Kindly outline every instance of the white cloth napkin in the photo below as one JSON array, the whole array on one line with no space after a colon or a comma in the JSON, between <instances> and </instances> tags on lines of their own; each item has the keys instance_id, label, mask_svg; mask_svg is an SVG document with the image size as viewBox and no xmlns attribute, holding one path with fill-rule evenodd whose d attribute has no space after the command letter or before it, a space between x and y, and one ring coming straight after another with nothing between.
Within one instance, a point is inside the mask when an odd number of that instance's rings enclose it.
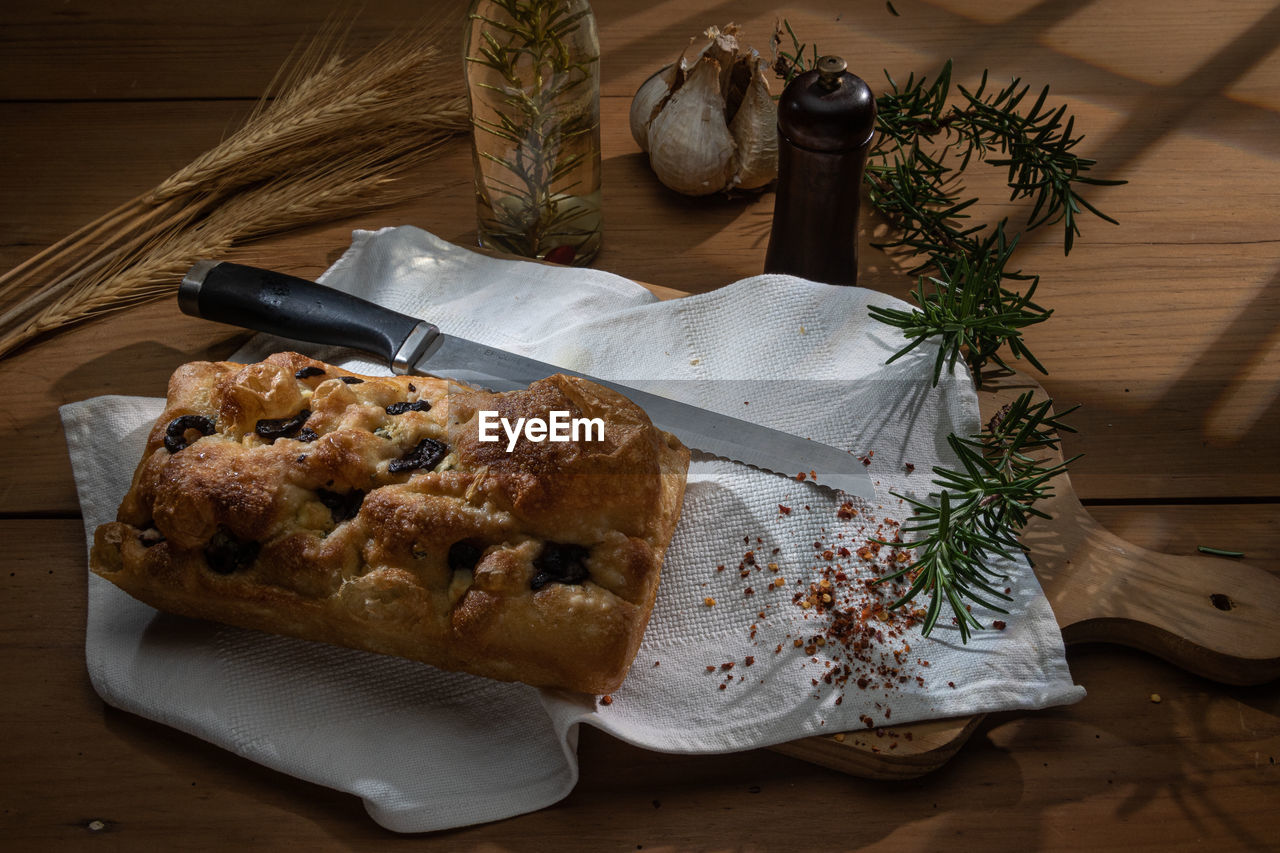
<instances>
[{"instance_id":1,"label":"white cloth napkin","mask_svg":"<svg viewBox=\"0 0 1280 853\"><path fill-rule=\"evenodd\" d=\"M894 331L867 318L867 305L902 305L886 295L770 274L702 295L658 303L646 289L608 274L489 259L407 227L355 233L352 248L323 276L323 282L437 323L443 330L605 378L637 381L685 400L839 446L869 459L879 498L851 519L839 519L839 498L807 484L694 454L681 521L666 559L657 605L630 676L608 705L585 697L438 671L426 665L159 614L91 574L86 651L93 686L112 705L169 724L285 773L359 795L375 821L395 831L428 831L493 820L542 808L566 796L577 780L577 723L589 723L633 744L659 751L705 753L750 749L819 733L981 712L1040 708L1082 699L1068 672L1061 637L1046 599L1025 560L1001 562L1014 598L1008 616L973 609L984 626L1000 618L1008 627L979 633L963 646L954 627L941 622L929 640L917 628L874 642L842 686L843 645L812 643L826 623L795 602L824 567L862 565L837 551L846 544L854 551L870 536L890 537L908 512L890 492L928 494L930 466L952 463L944 437L978 430L977 400L967 374L946 378L935 390L929 383L935 350L925 347L887 367L883 362L901 343ZM88 535L113 517L162 401L102 396L61 409ZM292 347L367 373L386 370L365 356L259 336L235 356L244 362ZM749 548L757 560L739 569Z\"/></svg>"}]
</instances>

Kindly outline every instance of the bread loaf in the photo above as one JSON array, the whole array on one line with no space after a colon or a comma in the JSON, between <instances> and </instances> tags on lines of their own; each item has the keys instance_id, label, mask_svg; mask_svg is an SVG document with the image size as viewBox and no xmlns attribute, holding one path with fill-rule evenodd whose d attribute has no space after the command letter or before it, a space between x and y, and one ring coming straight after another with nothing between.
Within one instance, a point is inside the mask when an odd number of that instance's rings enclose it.
<instances>
[{"instance_id":1,"label":"bread loaf","mask_svg":"<svg viewBox=\"0 0 1280 853\"><path fill-rule=\"evenodd\" d=\"M364 377L295 353L280 353L254 365L201 362L184 365L171 378L165 412L151 431L143 457L115 521L96 529L91 569L150 606L172 613L402 657L498 679L604 694L621 685L639 644L654 603L662 560L680 514L689 454L676 438L653 427L642 410L619 394L583 379L558 375L500 395L431 377ZM570 441L533 441L481 441L480 418L548 418L553 411L603 421L603 436L586 431Z\"/></svg>"}]
</instances>

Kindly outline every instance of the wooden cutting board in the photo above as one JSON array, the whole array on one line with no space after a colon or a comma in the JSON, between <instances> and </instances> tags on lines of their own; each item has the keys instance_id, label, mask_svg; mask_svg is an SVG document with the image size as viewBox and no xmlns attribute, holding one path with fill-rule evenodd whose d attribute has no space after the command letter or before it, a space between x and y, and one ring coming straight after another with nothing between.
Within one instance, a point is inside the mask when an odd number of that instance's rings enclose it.
<instances>
[{"instance_id":1,"label":"wooden cutting board","mask_svg":"<svg viewBox=\"0 0 1280 853\"><path fill-rule=\"evenodd\" d=\"M1218 557L1165 555L1130 544L1101 527L1079 502L1066 473L1052 480L1054 496L1036 505L1052 516L1049 520L1034 519L1021 537L1037 576L1051 604L1066 643L1103 641L1148 651L1192 673L1230 685L1259 684L1280 676L1280 578L1240 560ZM913 724L805 738L773 747L776 751L861 777L881 779L910 779L939 768L959 750L983 719L982 714ZM1016 372L985 376L979 399L984 420L1029 389L1041 400L1048 396L1036 381Z\"/></svg>"}]
</instances>

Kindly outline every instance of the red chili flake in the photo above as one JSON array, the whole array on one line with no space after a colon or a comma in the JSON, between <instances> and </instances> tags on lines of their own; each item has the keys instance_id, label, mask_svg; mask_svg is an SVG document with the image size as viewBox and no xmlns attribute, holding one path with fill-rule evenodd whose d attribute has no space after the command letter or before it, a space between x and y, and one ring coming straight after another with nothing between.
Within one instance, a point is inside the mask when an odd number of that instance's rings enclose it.
<instances>
[{"instance_id":1,"label":"red chili flake","mask_svg":"<svg viewBox=\"0 0 1280 853\"><path fill-rule=\"evenodd\" d=\"M747 656L744 660L744 666L751 666L754 664L755 660L754 656Z\"/></svg>"},{"instance_id":2,"label":"red chili flake","mask_svg":"<svg viewBox=\"0 0 1280 853\"><path fill-rule=\"evenodd\" d=\"M841 520L850 520L858 514L851 502L845 502L837 511L837 517Z\"/></svg>"},{"instance_id":3,"label":"red chili flake","mask_svg":"<svg viewBox=\"0 0 1280 853\"><path fill-rule=\"evenodd\" d=\"M830 550L825 550L822 555L823 559L830 561L834 559L834 553Z\"/></svg>"},{"instance_id":4,"label":"red chili flake","mask_svg":"<svg viewBox=\"0 0 1280 853\"><path fill-rule=\"evenodd\" d=\"M568 265L572 263L576 255L576 247L566 244L550 249L544 256L544 260L550 263Z\"/></svg>"},{"instance_id":5,"label":"red chili flake","mask_svg":"<svg viewBox=\"0 0 1280 853\"><path fill-rule=\"evenodd\" d=\"M613 701L611 695L603 695L600 700L600 704L607 706L611 705Z\"/></svg>"},{"instance_id":6,"label":"red chili flake","mask_svg":"<svg viewBox=\"0 0 1280 853\"><path fill-rule=\"evenodd\" d=\"M720 669L723 671L727 671L733 668L735 664L731 661L720 664Z\"/></svg>"},{"instance_id":7,"label":"red chili flake","mask_svg":"<svg viewBox=\"0 0 1280 853\"><path fill-rule=\"evenodd\" d=\"M837 552L840 557L844 558L848 558L851 554L850 550L846 547L841 546ZM840 580L844 580L844 578L839 578Z\"/></svg>"},{"instance_id":8,"label":"red chili flake","mask_svg":"<svg viewBox=\"0 0 1280 853\"><path fill-rule=\"evenodd\" d=\"M716 569L717 572L720 572L724 571L725 567L724 565L718 565Z\"/></svg>"},{"instance_id":9,"label":"red chili flake","mask_svg":"<svg viewBox=\"0 0 1280 853\"><path fill-rule=\"evenodd\" d=\"M1006 622L1001 620L997 620L993 622L993 627L997 630L1003 630L1007 627Z\"/></svg>"},{"instance_id":10,"label":"red chili flake","mask_svg":"<svg viewBox=\"0 0 1280 853\"><path fill-rule=\"evenodd\" d=\"M792 511L790 507L780 504L779 503L778 508L780 513L784 515L789 515Z\"/></svg>"},{"instance_id":11,"label":"red chili flake","mask_svg":"<svg viewBox=\"0 0 1280 853\"><path fill-rule=\"evenodd\" d=\"M956 684L952 681L948 681L948 686L952 689L956 689Z\"/></svg>"},{"instance_id":12,"label":"red chili flake","mask_svg":"<svg viewBox=\"0 0 1280 853\"><path fill-rule=\"evenodd\" d=\"M744 562L749 565L753 565L755 561L754 551L748 550L744 556Z\"/></svg>"},{"instance_id":13,"label":"red chili flake","mask_svg":"<svg viewBox=\"0 0 1280 853\"><path fill-rule=\"evenodd\" d=\"M802 482L806 480L808 476L803 472L801 472L796 475L796 481Z\"/></svg>"},{"instance_id":14,"label":"red chili flake","mask_svg":"<svg viewBox=\"0 0 1280 853\"><path fill-rule=\"evenodd\" d=\"M747 587L744 591L744 595L753 595L755 591L752 587Z\"/></svg>"},{"instance_id":15,"label":"red chili flake","mask_svg":"<svg viewBox=\"0 0 1280 853\"><path fill-rule=\"evenodd\" d=\"M706 667L706 671L709 672L714 672L717 668L713 665L707 665Z\"/></svg>"},{"instance_id":16,"label":"red chili flake","mask_svg":"<svg viewBox=\"0 0 1280 853\"><path fill-rule=\"evenodd\" d=\"M655 661L653 665L654 667L658 667L660 665L660 661Z\"/></svg>"},{"instance_id":17,"label":"red chili flake","mask_svg":"<svg viewBox=\"0 0 1280 853\"><path fill-rule=\"evenodd\" d=\"M907 462L904 466L907 473L912 473L915 469L915 465L911 463Z\"/></svg>"},{"instance_id":18,"label":"red chili flake","mask_svg":"<svg viewBox=\"0 0 1280 853\"><path fill-rule=\"evenodd\" d=\"M870 729L875 727L874 720L867 715L860 715L860 720L866 727Z\"/></svg>"},{"instance_id":19,"label":"red chili flake","mask_svg":"<svg viewBox=\"0 0 1280 853\"><path fill-rule=\"evenodd\" d=\"M722 691L726 689L726 684L722 682L719 686L719 690L723 690Z\"/></svg>"}]
</instances>

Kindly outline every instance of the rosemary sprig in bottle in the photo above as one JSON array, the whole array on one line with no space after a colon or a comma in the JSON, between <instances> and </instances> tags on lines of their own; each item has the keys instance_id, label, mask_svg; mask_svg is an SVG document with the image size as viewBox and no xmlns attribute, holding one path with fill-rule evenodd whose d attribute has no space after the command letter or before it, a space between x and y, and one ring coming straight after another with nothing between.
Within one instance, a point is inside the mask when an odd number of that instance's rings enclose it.
<instances>
[{"instance_id":1,"label":"rosemary sprig in bottle","mask_svg":"<svg viewBox=\"0 0 1280 853\"><path fill-rule=\"evenodd\" d=\"M583 45L595 46L589 6L557 0L483 0L471 12L472 36L466 65L472 93L476 153L486 184L481 190L481 241L504 251L529 257L548 257L568 249L568 256L556 260L584 263L594 255L599 242L598 166L587 161L598 156L599 115L590 88L599 58L595 52L583 53Z\"/></svg>"}]
</instances>

